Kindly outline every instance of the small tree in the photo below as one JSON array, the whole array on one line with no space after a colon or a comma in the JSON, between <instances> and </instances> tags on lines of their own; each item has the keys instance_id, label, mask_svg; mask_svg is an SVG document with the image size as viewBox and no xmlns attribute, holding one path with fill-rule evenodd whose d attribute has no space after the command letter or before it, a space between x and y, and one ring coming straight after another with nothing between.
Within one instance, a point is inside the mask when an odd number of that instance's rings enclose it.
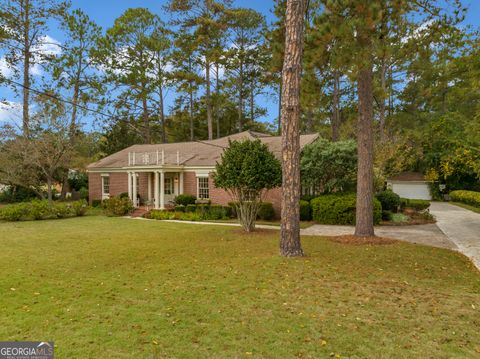
<instances>
[{"instance_id":1,"label":"small tree","mask_svg":"<svg viewBox=\"0 0 480 359\"><path fill-rule=\"evenodd\" d=\"M355 191L356 183L357 161L357 148L356 143L352 140L333 142L324 139L320 139L306 146L302 151L301 166L301 176L303 185L312 188L315 195L323 193Z\"/></svg>"},{"instance_id":2,"label":"small tree","mask_svg":"<svg viewBox=\"0 0 480 359\"><path fill-rule=\"evenodd\" d=\"M249 232L254 230L256 219L262 198L266 190L281 186L281 168L280 161L269 151L268 147L259 140L246 140L244 141L236 141L230 142L221 157L221 162L216 164L216 173L214 177L215 186L223 189L227 191L235 202L238 217L241 224L245 231Z\"/></svg>"}]
</instances>

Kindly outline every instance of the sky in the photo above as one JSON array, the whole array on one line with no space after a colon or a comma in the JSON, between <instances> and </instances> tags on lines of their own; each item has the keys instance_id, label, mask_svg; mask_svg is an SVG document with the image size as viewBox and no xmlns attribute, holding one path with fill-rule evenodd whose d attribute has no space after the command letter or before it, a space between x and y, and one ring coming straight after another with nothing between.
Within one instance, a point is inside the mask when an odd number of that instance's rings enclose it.
<instances>
[{"instance_id":1,"label":"sky","mask_svg":"<svg viewBox=\"0 0 480 359\"><path fill-rule=\"evenodd\" d=\"M145 7L154 13L158 14L166 23L169 19L162 7L169 1L165 0L72 0L72 8L80 8L85 12L98 24L104 29L112 26L114 20L122 14L126 9L133 7ZM16 95L7 87L0 85L0 100L5 103L0 104L0 122L4 122L12 119L18 122L20 119L21 107L19 103L21 99ZM233 5L237 7L247 7L255 9L266 17L267 23L273 22L276 19L272 12L274 2L269 0L234 0ZM480 24L480 0L463 0L463 4L469 8L464 23L466 25L470 25L478 29ZM274 99L270 96L258 97L259 104L267 109L267 113L265 117L259 120L270 122L274 120L278 115L278 105ZM49 37L49 42L55 41L62 42L63 39L62 32L53 25L47 34ZM0 70L4 75L8 75L1 52L0 53ZM175 95L171 90L165 101L167 108L172 102ZM42 71L40 68L33 68L32 73L36 76L40 76ZM54 52L54 48L45 49Z\"/></svg>"}]
</instances>

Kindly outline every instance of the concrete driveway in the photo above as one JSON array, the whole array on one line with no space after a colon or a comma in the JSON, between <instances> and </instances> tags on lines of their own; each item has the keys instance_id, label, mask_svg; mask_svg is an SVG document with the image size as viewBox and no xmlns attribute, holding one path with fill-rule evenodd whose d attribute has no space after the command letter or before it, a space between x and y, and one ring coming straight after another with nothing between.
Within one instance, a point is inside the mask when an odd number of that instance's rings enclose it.
<instances>
[{"instance_id":1,"label":"concrete driveway","mask_svg":"<svg viewBox=\"0 0 480 359\"><path fill-rule=\"evenodd\" d=\"M437 218L437 225L448 238L451 241L458 247L458 250L471 259L474 264L480 269L480 214L476 213L448 203L440 202L433 202L430 208L430 212Z\"/></svg>"},{"instance_id":2,"label":"concrete driveway","mask_svg":"<svg viewBox=\"0 0 480 359\"><path fill-rule=\"evenodd\" d=\"M480 269L480 214L473 212L451 204L442 202L432 202L430 211L436 218L437 224L402 226L382 226L374 228L376 235L410 242L455 250L459 251L471 259L475 266ZM302 235L311 235L328 236L354 234L354 226L314 225L306 229L301 230Z\"/></svg>"},{"instance_id":3,"label":"concrete driveway","mask_svg":"<svg viewBox=\"0 0 480 359\"><path fill-rule=\"evenodd\" d=\"M375 227L375 235L382 237L386 237L396 239L413 243L426 245L454 250L458 250L457 246L434 224L428 224L424 225L398 226L381 226ZM354 226L323 225L315 225L301 230L301 235L333 236L354 234Z\"/></svg>"}]
</instances>

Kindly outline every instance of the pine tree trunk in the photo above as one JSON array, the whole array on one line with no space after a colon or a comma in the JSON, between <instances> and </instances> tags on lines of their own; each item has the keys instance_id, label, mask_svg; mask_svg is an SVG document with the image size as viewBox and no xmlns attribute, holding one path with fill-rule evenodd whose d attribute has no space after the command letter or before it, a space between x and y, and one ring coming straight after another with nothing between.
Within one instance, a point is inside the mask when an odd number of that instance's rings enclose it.
<instances>
[{"instance_id":1,"label":"pine tree trunk","mask_svg":"<svg viewBox=\"0 0 480 359\"><path fill-rule=\"evenodd\" d=\"M220 138L220 122L219 109L220 105L218 99L219 101L219 92L220 94L219 87L219 64L217 61L216 66L216 83L215 87L216 99L215 114L216 122L216 126L217 138Z\"/></svg>"},{"instance_id":2,"label":"pine tree trunk","mask_svg":"<svg viewBox=\"0 0 480 359\"><path fill-rule=\"evenodd\" d=\"M166 126L164 108L163 89L162 85L160 85L159 88L159 115L161 124L162 132L162 143L166 143L167 141L166 130Z\"/></svg>"},{"instance_id":3,"label":"pine tree trunk","mask_svg":"<svg viewBox=\"0 0 480 359\"><path fill-rule=\"evenodd\" d=\"M386 75L387 69L385 61L383 59L380 71L381 79L381 87L382 95L380 100L379 109L379 124L380 142L384 143L385 139L385 128L386 106L387 86L386 79Z\"/></svg>"},{"instance_id":4,"label":"pine tree trunk","mask_svg":"<svg viewBox=\"0 0 480 359\"><path fill-rule=\"evenodd\" d=\"M358 154L357 191L356 214L356 222L355 235L363 237L374 235L373 216L373 79L372 64L360 70L358 74L358 113L357 132Z\"/></svg>"},{"instance_id":5,"label":"pine tree trunk","mask_svg":"<svg viewBox=\"0 0 480 359\"><path fill-rule=\"evenodd\" d=\"M300 89L303 43L305 7L305 0L287 0L285 25L286 29L285 51L282 75L282 96L281 107L282 119L281 123L282 133L282 202L280 252L281 256L304 256L300 241L299 207L300 193L300 133L299 129L300 119Z\"/></svg>"},{"instance_id":6,"label":"pine tree trunk","mask_svg":"<svg viewBox=\"0 0 480 359\"><path fill-rule=\"evenodd\" d=\"M282 85L283 77L282 75L279 86L279 97L278 116L278 127L277 129L278 135L281 135L281 130L282 106Z\"/></svg>"},{"instance_id":7,"label":"pine tree trunk","mask_svg":"<svg viewBox=\"0 0 480 359\"><path fill-rule=\"evenodd\" d=\"M241 59L240 62L239 74L238 83L238 132L242 132L243 128L243 62Z\"/></svg>"},{"instance_id":8,"label":"pine tree trunk","mask_svg":"<svg viewBox=\"0 0 480 359\"><path fill-rule=\"evenodd\" d=\"M143 108L142 115L144 129L143 130L144 143L149 144L151 143L151 138L150 127L148 111L147 99L146 99L145 95L143 95L142 104L142 110Z\"/></svg>"},{"instance_id":9,"label":"pine tree trunk","mask_svg":"<svg viewBox=\"0 0 480 359\"><path fill-rule=\"evenodd\" d=\"M22 128L24 136L29 137L29 128L30 124L29 117L29 107L30 67L30 58L31 60L29 31L30 25L29 13L30 9L30 0L25 0L24 7L24 20L23 49L23 55L24 59L23 66L23 105L22 124Z\"/></svg>"},{"instance_id":10,"label":"pine tree trunk","mask_svg":"<svg viewBox=\"0 0 480 359\"><path fill-rule=\"evenodd\" d=\"M339 109L340 103L340 73L335 70L333 80L333 105L332 124L331 122L332 130L332 141L338 141L340 136L339 134L340 126L340 107Z\"/></svg>"},{"instance_id":11,"label":"pine tree trunk","mask_svg":"<svg viewBox=\"0 0 480 359\"><path fill-rule=\"evenodd\" d=\"M206 73L206 94L207 116L208 137L208 141L213 139L213 129L212 108L211 98L210 79L210 64L207 59L205 67Z\"/></svg>"},{"instance_id":12,"label":"pine tree trunk","mask_svg":"<svg viewBox=\"0 0 480 359\"><path fill-rule=\"evenodd\" d=\"M193 141L194 139L194 130L193 111L193 90L191 85L190 89L189 98L189 112L190 130L190 140Z\"/></svg>"}]
</instances>

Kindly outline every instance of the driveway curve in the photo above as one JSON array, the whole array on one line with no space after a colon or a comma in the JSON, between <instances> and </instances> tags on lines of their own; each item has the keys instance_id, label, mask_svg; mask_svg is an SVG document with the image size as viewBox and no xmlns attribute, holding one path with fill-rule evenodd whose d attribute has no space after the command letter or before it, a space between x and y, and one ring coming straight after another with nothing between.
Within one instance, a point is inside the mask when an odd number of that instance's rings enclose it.
<instances>
[{"instance_id":1,"label":"driveway curve","mask_svg":"<svg viewBox=\"0 0 480 359\"><path fill-rule=\"evenodd\" d=\"M451 204L443 202L432 202L430 208L430 212L436 217L437 225L441 230L458 248L458 250L471 259L475 266L480 269L480 214L473 212Z\"/></svg>"}]
</instances>

